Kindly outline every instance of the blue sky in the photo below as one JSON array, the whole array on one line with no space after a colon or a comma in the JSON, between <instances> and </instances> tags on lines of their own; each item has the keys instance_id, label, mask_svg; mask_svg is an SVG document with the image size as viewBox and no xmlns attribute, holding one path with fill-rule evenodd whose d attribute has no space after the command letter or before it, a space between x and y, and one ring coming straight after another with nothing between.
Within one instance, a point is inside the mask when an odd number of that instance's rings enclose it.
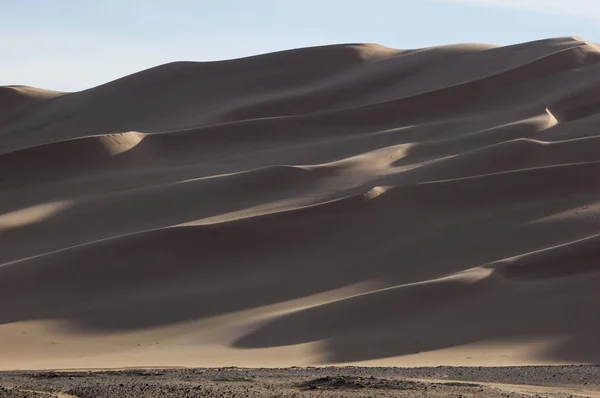
<instances>
[{"instance_id":1,"label":"blue sky","mask_svg":"<svg viewBox=\"0 0 600 398\"><path fill-rule=\"evenodd\" d=\"M415 48L462 42L484 42L504 45L544 38L576 35L593 42L600 42L600 0L230 0L0 0L0 85L21 84L57 90L72 91L89 88L143 69L175 60L207 61L240 57L285 49L335 43L373 42L396 48Z\"/></svg>"}]
</instances>

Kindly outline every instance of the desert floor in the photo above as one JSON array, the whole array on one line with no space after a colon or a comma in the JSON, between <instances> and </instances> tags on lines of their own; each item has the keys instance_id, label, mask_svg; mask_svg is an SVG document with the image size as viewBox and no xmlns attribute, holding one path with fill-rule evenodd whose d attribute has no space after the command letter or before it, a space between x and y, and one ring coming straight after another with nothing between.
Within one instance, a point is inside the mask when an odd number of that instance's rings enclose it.
<instances>
[{"instance_id":1,"label":"desert floor","mask_svg":"<svg viewBox=\"0 0 600 398\"><path fill-rule=\"evenodd\" d=\"M590 366L549 366L544 367L467 367L403 368L373 368L351 367L260 369L227 368L211 369L135 369L111 371L94 370L86 371L50 371L0 372L0 397L129 397L304 397L532 397L600 397L600 367Z\"/></svg>"}]
</instances>

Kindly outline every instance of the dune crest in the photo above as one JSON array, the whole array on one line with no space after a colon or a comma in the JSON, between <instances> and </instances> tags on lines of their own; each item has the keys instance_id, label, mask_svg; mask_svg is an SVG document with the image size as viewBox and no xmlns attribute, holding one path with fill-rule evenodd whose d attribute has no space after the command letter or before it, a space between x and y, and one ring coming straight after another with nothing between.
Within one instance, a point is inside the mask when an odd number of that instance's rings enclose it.
<instances>
[{"instance_id":1,"label":"dune crest","mask_svg":"<svg viewBox=\"0 0 600 398\"><path fill-rule=\"evenodd\" d=\"M200 63L177 62L155 67L82 92L60 93L19 86L0 87L0 369L153 366L273 366L343 364L396 365L511 365L565 363L599 363L600 234L600 47L577 37L564 37L502 47L484 44L460 44L420 49L398 50L374 44L334 45L285 51L226 61Z\"/></svg>"},{"instance_id":2,"label":"dune crest","mask_svg":"<svg viewBox=\"0 0 600 398\"><path fill-rule=\"evenodd\" d=\"M0 123L8 122L12 118L19 117L22 112L31 107L63 95L67 93L25 86L0 86Z\"/></svg>"}]
</instances>

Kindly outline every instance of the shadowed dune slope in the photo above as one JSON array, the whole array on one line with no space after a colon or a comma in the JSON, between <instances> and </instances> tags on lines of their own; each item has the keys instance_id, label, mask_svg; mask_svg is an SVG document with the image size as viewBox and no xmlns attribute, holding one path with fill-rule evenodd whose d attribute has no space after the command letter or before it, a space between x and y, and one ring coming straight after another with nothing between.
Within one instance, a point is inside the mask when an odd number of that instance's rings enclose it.
<instances>
[{"instance_id":1,"label":"shadowed dune slope","mask_svg":"<svg viewBox=\"0 0 600 398\"><path fill-rule=\"evenodd\" d=\"M179 62L155 67L88 90L66 94L19 86L0 87L0 368L163 366L270 366L361 363L390 365L600 363L600 289L600 48L575 36L502 47L482 44L463 44L401 51L373 44L336 45L292 50L240 59L207 63Z\"/></svg>"}]
</instances>

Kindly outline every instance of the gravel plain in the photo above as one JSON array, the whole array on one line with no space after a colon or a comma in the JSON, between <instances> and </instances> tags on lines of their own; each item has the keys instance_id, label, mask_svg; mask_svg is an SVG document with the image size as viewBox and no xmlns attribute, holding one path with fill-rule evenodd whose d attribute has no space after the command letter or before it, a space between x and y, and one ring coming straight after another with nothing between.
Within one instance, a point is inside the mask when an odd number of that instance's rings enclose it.
<instances>
[{"instance_id":1,"label":"gravel plain","mask_svg":"<svg viewBox=\"0 0 600 398\"><path fill-rule=\"evenodd\" d=\"M13 371L0 373L0 397L22 398L37 397L77 397L81 398L122 397L377 397L600 397L600 366L533 366L529 367L478 367L380 368L344 367L271 369L220 368L212 369L203 368L99 370L75 371L66 370L54 371Z\"/></svg>"}]
</instances>

